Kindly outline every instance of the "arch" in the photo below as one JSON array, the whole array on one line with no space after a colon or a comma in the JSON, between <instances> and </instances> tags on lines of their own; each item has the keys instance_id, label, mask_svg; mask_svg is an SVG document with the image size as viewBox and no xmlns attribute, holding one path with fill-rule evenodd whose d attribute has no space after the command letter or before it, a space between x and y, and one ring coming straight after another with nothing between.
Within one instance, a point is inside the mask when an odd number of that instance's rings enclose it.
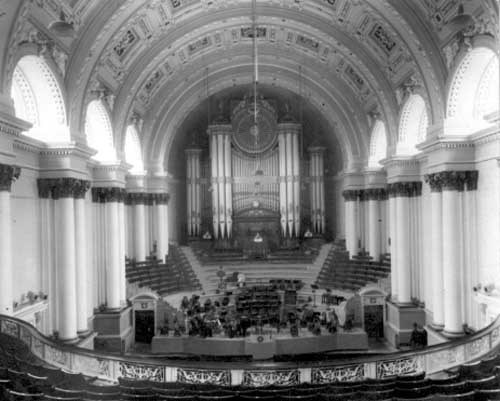
<instances>
[{"instance_id":1,"label":"arch","mask_svg":"<svg viewBox=\"0 0 500 401\"><path fill-rule=\"evenodd\" d=\"M103 162L112 162L116 161L116 153L113 141L113 131L108 112L101 100L93 100L88 104L85 119L85 133L87 140L87 145L97 150L97 154L93 156L94 159Z\"/></svg>"},{"instance_id":2,"label":"arch","mask_svg":"<svg viewBox=\"0 0 500 401\"><path fill-rule=\"evenodd\" d=\"M416 145L425 140L428 124L428 117L426 104L421 95L413 93L409 96L402 109L399 125L398 140L396 148L396 155L413 155L418 152Z\"/></svg>"},{"instance_id":3,"label":"arch","mask_svg":"<svg viewBox=\"0 0 500 401\"><path fill-rule=\"evenodd\" d=\"M387 157L387 137L385 125L381 120L377 120L374 125L370 141L368 167L382 168L380 161Z\"/></svg>"},{"instance_id":4,"label":"arch","mask_svg":"<svg viewBox=\"0 0 500 401\"><path fill-rule=\"evenodd\" d=\"M132 165L131 169L128 171L132 174L136 175L140 175L144 174L144 167L142 155L141 145L138 133L136 127L132 124L127 127L126 134L124 151L125 155L125 159L128 164Z\"/></svg>"},{"instance_id":5,"label":"arch","mask_svg":"<svg viewBox=\"0 0 500 401\"><path fill-rule=\"evenodd\" d=\"M447 119L462 123L462 134L470 134L469 129L472 128L476 130L487 124L484 119L488 114L499 110L499 62L497 54L490 48L485 46L478 46L468 51L464 56L458 65L453 75L448 94L446 115Z\"/></svg>"},{"instance_id":6,"label":"arch","mask_svg":"<svg viewBox=\"0 0 500 401\"><path fill-rule=\"evenodd\" d=\"M20 58L14 70L11 86L11 96L13 100L16 116L30 122L34 126L25 134L31 137L48 143L67 142L71 139L67 122L65 103L62 90L55 75L45 60L39 56L31 55L26 55Z\"/></svg>"}]
</instances>

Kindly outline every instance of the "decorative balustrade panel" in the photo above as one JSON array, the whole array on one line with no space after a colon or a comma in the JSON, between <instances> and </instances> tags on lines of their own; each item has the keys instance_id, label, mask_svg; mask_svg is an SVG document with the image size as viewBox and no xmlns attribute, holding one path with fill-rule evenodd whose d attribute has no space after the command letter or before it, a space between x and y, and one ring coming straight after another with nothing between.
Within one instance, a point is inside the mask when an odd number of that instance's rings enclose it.
<instances>
[{"instance_id":1,"label":"decorative balustrade panel","mask_svg":"<svg viewBox=\"0 0 500 401\"><path fill-rule=\"evenodd\" d=\"M177 380L178 382L194 384L209 384L214 385L227 386L231 385L231 370L215 370L197 369L193 369L177 368Z\"/></svg>"},{"instance_id":2,"label":"decorative balustrade panel","mask_svg":"<svg viewBox=\"0 0 500 401\"><path fill-rule=\"evenodd\" d=\"M300 372L295 369L291 370L264 370L244 371L242 385L252 387L277 386L289 386L299 384L300 380Z\"/></svg>"},{"instance_id":3,"label":"decorative balustrade panel","mask_svg":"<svg viewBox=\"0 0 500 401\"><path fill-rule=\"evenodd\" d=\"M165 367L156 365L148 365L136 363L130 362L132 363L119 362L119 375L120 377L136 379L141 380L147 380L159 382L165 382Z\"/></svg>"},{"instance_id":4,"label":"decorative balustrade panel","mask_svg":"<svg viewBox=\"0 0 500 401\"><path fill-rule=\"evenodd\" d=\"M418 360L417 356L413 357L393 360L385 361L381 361L377 362L376 374L377 378L383 378L393 376L410 374L415 373L419 371Z\"/></svg>"},{"instance_id":5,"label":"decorative balustrade panel","mask_svg":"<svg viewBox=\"0 0 500 401\"><path fill-rule=\"evenodd\" d=\"M154 361L146 363L125 357L106 356L93 351L60 345L39 333L33 326L16 318L0 315L0 332L19 339L27 345L35 355L52 365L72 371L112 381L122 377L161 382L172 381L197 384L210 384L228 386L235 383L250 387L277 386L288 386L310 381L317 384L337 382L357 381L369 378L382 378L425 371L430 374L454 367L487 354L491 349L500 345L500 317L491 325L467 339L431 347L412 354L404 353L393 354L375 361L366 361L360 360L347 365L326 364L322 366L307 367L307 362L300 368L266 370L246 369L200 369L196 367L177 367Z\"/></svg>"},{"instance_id":6,"label":"decorative balustrade panel","mask_svg":"<svg viewBox=\"0 0 500 401\"><path fill-rule=\"evenodd\" d=\"M360 364L356 365L341 367L328 367L312 368L311 378L311 382L315 384L322 384L336 382L348 382L364 380L366 377L364 364Z\"/></svg>"}]
</instances>

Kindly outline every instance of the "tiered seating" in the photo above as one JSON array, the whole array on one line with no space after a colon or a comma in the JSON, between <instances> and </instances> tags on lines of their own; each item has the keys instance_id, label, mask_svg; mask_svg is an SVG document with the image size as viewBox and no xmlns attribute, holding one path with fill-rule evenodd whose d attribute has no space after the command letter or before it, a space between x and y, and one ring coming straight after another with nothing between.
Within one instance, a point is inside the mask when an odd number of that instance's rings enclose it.
<instances>
[{"instance_id":1,"label":"tiered seating","mask_svg":"<svg viewBox=\"0 0 500 401\"><path fill-rule=\"evenodd\" d=\"M0 334L0 399L9 401L30 400L88 401L93 400L120 401L195 400L204 401L275 400L279 401L302 400L332 400L339 401L348 400L367 401L454 400L475 401L500 400L500 352L475 363L464 364L444 378L428 378L424 372L402 376L397 376L381 379L371 379L355 382L338 382L327 384L302 384L290 386L274 386L251 388L241 386L225 387L213 385L198 385L182 383L166 383L120 378L118 384L110 385L98 385L94 378L86 378L80 374L73 374L43 365L34 357L20 340Z\"/></svg>"},{"instance_id":2,"label":"tiered seating","mask_svg":"<svg viewBox=\"0 0 500 401\"><path fill-rule=\"evenodd\" d=\"M131 283L136 283L141 287L148 287L157 292L162 296L181 291L193 291L200 290L201 286L189 262L177 246L170 246L170 251L165 264L155 259L138 263L131 261L127 263L126 272L127 280Z\"/></svg>"},{"instance_id":3,"label":"tiered seating","mask_svg":"<svg viewBox=\"0 0 500 401\"><path fill-rule=\"evenodd\" d=\"M349 260L349 255L347 251L332 248L324 263L316 281L316 285L321 288L341 289L354 292L371 282L375 282L388 276L390 272L390 255L386 255L381 262L374 262L371 257L364 255L357 255Z\"/></svg>"}]
</instances>

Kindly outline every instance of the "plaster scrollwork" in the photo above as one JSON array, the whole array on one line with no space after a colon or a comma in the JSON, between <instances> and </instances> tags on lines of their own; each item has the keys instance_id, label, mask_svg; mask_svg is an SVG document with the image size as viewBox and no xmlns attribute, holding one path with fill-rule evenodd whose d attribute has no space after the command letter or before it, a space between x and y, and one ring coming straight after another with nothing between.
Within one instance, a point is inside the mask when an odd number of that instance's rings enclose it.
<instances>
[{"instance_id":1,"label":"plaster scrollwork","mask_svg":"<svg viewBox=\"0 0 500 401\"><path fill-rule=\"evenodd\" d=\"M1 332L13 337L18 338L19 336L19 327L17 323L6 320L2 320L1 323Z\"/></svg>"},{"instance_id":2,"label":"plaster scrollwork","mask_svg":"<svg viewBox=\"0 0 500 401\"><path fill-rule=\"evenodd\" d=\"M19 178L20 174L20 168L15 166L0 164L0 191L10 191L12 183Z\"/></svg>"},{"instance_id":3,"label":"plaster scrollwork","mask_svg":"<svg viewBox=\"0 0 500 401\"><path fill-rule=\"evenodd\" d=\"M41 340L36 337L34 337L32 342L32 346L31 350L33 353L35 355L41 358L45 357L44 356L44 344Z\"/></svg>"},{"instance_id":4,"label":"plaster scrollwork","mask_svg":"<svg viewBox=\"0 0 500 401\"><path fill-rule=\"evenodd\" d=\"M300 374L299 370L257 370L255 371L244 371L242 384L246 386L256 387L275 386L290 386L299 384L300 378Z\"/></svg>"},{"instance_id":5,"label":"plaster scrollwork","mask_svg":"<svg viewBox=\"0 0 500 401\"><path fill-rule=\"evenodd\" d=\"M165 382L165 369L163 366L145 365L120 362L119 365L119 372L121 377L142 380L148 380L158 382Z\"/></svg>"},{"instance_id":6,"label":"plaster scrollwork","mask_svg":"<svg viewBox=\"0 0 500 401\"><path fill-rule=\"evenodd\" d=\"M82 372L88 375L94 376L105 377L111 377L111 361L104 359L87 357L83 355L74 354L73 359L73 369L76 371Z\"/></svg>"},{"instance_id":7,"label":"plaster scrollwork","mask_svg":"<svg viewBox=\"0 0 500 401\"><path fill-rule=\"evenodd\" d=\"M365 376L364 364L355 365L344 367L333 367L317 368L313 368L311 374L311 382L315 384L323 384L335 382L348 382L364 380Z\"/></svg>"},{"instance_id":8,"label":"plaster scrollwork","mask_svg":"<svg viewBox=\"0 0 500 401\"><path fill-rule=\"evenodd\" d=\"M491 333L491 344L492 348L499 344L500 344L500 327L496 327Z\"/></svg>"},{"instance_id":9,"label":"plaster scrollwork","mask_svg":"<svg viewBox=\"0 0 500 401\"><path fill-rule=\"evenodd\" d=\"M486 336L483 337L478 339L467 344L466 347L467 359L472 359L477 355L485 352L489 350L490 349L489 338Z\"/></svg>"},{"instance_id":10,"label":"plaster scrollwork","mask_svg":"<svg viewBox=\"0 0 500 401\"><path fill-rule=\"evenodd\" d=\"M406 358L389 361L381 361L377 362L376 367L376 377L380 379L382 378L394 376L404 375L417 372L419 370L417 357L410 358Z\"/></svg>"},{"instance_id":11,"label":"plaster scrollwork","mask_svg":"<svg viewBox=\"0 0 500 401\"><path fill-rule=\"evenodd\" d=\"M45 360L50 363L52 363L59 366L67 366L68 364L70 354L59 349L51 346L46 345L45 348Z\"/></svg>"},{"instance_id":12,"label":"plaster scrollwork","mask_svg":"<svg viewBox=\"0 0 500 401\"><path fill-rule=\"evenodd\" d=\"M454 348L447 349L435 353L429 354L428 360L429 368L432 370L433 367L444 367L457 364L462 362L465 360L464 347L456 347Z\"/></svg>"},{"instance_id":13,"label":"plaster scrollwork","mask_svg":"<svg viewBox=\"0 0 500 401\"><path fill-rule=\"evenodd\" d=\"M215 370L195 369L191 369L177 368L177 380L182 383L199 384L207 384L223 386L229 386L231 383L231 375L229 370Z\"/></svg>"},{"instance_id":14,"label":"plaster scrollwork","mask_svg":"<svg viewBox=\"0 0 500 401\"><path fill-rule=\"evenodd\" d=\"M20 326L20 333L19 337L31 350L32 346L32 339L34 338L29 330L22 326Z\"/></svg>"}]
</instances>

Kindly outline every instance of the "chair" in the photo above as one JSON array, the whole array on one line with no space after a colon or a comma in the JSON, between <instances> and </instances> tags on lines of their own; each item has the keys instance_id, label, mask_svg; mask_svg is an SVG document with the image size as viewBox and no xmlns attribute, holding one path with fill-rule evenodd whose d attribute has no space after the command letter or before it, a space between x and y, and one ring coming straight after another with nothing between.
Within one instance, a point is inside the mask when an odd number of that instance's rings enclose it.
<instances>
[{"instance_id":1,"label":"chair","mask_svg":"<svg viewBox=\"0 0 500 401\"><path fill-rule=\"evenodd\" d=\"M5 389L5 393L7 396L7 400L10 401L38 401L42 400L43 394L44 393L30 393L20 392L9 389Z\"/></svg>"},{"instance_id":2,"label":"chair","mask_svg":"<svg viewBox=\"0 0 500 401\"><path fill-rule=\"evenodd\" d=\"M51 395L44 394L41 399L41 400L46 401L81 401L82 399L78 397L67 397Z\"/></svg>"},{"instance_id":3,"label":"chair","mask_svg":"<svg viewBox=\"0 0 500 401\"><path fill-rule=\"evenodd\" d=\"M476 390L475 393L476 395L475 400L478 401L497 400L500 400L500 388L496 388L498 389L484 389Z\"/></svg>"},{"instance_id":4,"label":"chair","mask_svg":"<svg viewBox=\"0 0 500 401\"><path fill-rule=\"evenodd\" d=\"M435 394L451 394L449 395L458 394L466 393L467 389L466 383L462 381L462 382L440 385L433 385L433 390Z\"/></svg>"},{"instance_id":5,"label":"chair","mask_svg":"<svg viewBox=\"0 0 500 401\"><path fill-rule=\"evenodd\" d=\"M475 397L475 395L474 391L470 391L472 392L467 392L456 394L440 394L435 396L434 399L437 401L474 401Z\"/></svg>"},{"instance_id":6,"label":"chair","mask_svg":"<svg viewBox=\"0 0 500 401\"><path fill-rule=\"evenodd\" d=\"M424 387L408 388L400 388L396 387L394 391L395 396L400 398L409 399L420 398L424 398L432 394L433 392L433 387L429 385L429 386Z\"/></svg>"},{"instance_id":7,"label":"chair","mask_svg":"<svg viewBox=\"0 0 500 401\"><path fill-rule=\"evenodd\" d=\"M467 380L466 383L469 390L490 389L492 389L500 387L500 382L498 378L494 375L489 376L482 379L475 379Z\"/></svg>"}]
</instances>

